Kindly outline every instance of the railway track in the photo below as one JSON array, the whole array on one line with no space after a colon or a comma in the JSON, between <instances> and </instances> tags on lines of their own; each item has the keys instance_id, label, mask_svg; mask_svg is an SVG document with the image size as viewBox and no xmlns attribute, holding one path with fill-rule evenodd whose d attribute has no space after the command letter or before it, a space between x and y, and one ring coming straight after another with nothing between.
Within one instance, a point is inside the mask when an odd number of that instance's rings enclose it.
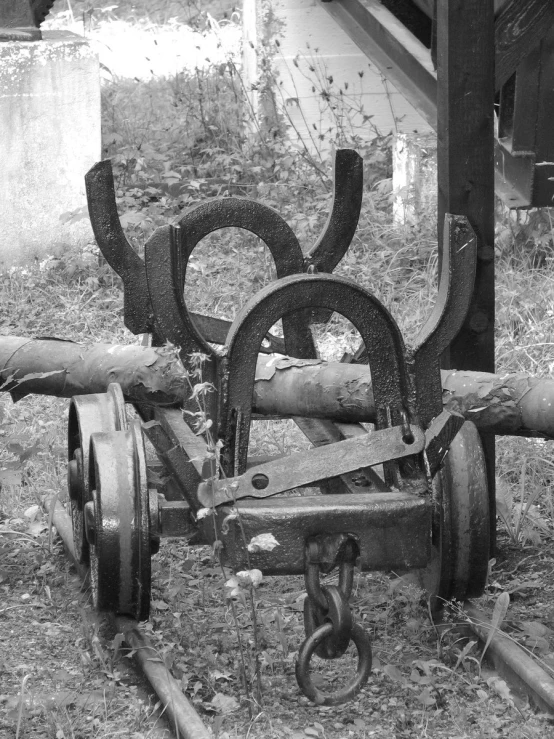
<instances>
[{"instance_id":1,"label":"railway track","mask_svg":"<svg viewBox=\"0 0 554 739\"><path fill-rule=\"evenodd\" d=\"M126 643L133 651L137 666L146 678L163 705L169 726L180 739L211 739L211 733L205 726L195 709L180 689L179 685L158 655L152 644L138 627L138 622L130 618L115 616L113 622L117 632L122 634ZM77 561L73 544L72 522L62 505L55 499L52 521L62 541L80 576L84 579L87 574L87 569ZM52 501L46 500L44 506L49 513Z\"/></svg>"},{"instance_id":2,"label":"railway track","mask_svg":"<svg viewBox=\"0 0 554 739\"><path fill-rule=\"evenodd\" d=\"M211 734L190 702L181 690L178 683L157 656L156 650L138 627L138 622L128 618L114 616L113 622L117 632L122 634L128 646L133 650L137 666L146 678L163 706L170 727L179 739L209 739ZM495 633L487 649L487 658L499 676L503 678L518 695L527 697L533 706L554 716L554 680L527 651L502 633ZM59 501L53 500L52 521L79 573L84 578L88 571L76 561L71 519ZM463 607L470 627L482 643L486 641L493 627L488 616L471 601L467 601ZM51 500L45 500L45 508L50 513Z\"/></svg>"}]
</instances>

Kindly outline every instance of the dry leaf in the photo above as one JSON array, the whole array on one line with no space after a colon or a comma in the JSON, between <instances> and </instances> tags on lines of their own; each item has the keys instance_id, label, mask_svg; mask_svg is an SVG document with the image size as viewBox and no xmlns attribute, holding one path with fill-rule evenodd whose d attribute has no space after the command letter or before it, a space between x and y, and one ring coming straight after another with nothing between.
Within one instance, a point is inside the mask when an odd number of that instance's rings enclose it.
<instances>
[{"instance_id":1,"label":"dry leaf","mask_svg":"<svg viewBox=\"0 0 554 739\"><path fill-rule=\"evenodd\" d=\"M227 696L221 693L217 693L211 700L211 704L216 711L221 714L227 714L232 712L238 710L239 706L238 702L235 698L231 696Z\"/></svg>"}]
</instances>

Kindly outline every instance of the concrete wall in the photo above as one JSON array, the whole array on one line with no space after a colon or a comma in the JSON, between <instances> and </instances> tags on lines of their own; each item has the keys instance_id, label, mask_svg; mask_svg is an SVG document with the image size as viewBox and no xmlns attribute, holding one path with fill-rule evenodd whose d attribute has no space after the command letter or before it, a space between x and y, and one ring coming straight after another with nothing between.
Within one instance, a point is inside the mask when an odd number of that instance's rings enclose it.
<instances>
[{"instance_id":1,"label":"concrete wall","mask_svg":"<svg viewBox=\"0 0 554 739\"><path fill-rule=\"evenodd\" d=\"M85 39L68 32L45 31L43 40L35 42L0 42L0 268L23 263L87 243L92 233L86 212L84 177L86 171L101 157L100 91L98 61Z\"/></svg>"},{"instance_id":2,"label":"concrete wall","mask_svg":"<svg viewBox=\"0 0 554 739\"><path fill-rule=\"evenodd\" d=\"M342 127L345 132L371 134L372 124L382 133L395 132L429 132L430 128L414 109L380 73L321 6L320 0L244 0L245 4L256 2L258 7L258 24L261 16L265 28L258 31L258 39L271 25L271 36L279 40L280 48L273 58L273 66L279 77L275 92L277 103L284 107L294 131L315 146L319 133L326 135L329 129L335 130ZM324 91L329 92L336 109L333 113L322 97ZM253 13L245 21L252 23ZM364 122L364 116L371 116L369 122Z\"/></svg>"}]
</instances>

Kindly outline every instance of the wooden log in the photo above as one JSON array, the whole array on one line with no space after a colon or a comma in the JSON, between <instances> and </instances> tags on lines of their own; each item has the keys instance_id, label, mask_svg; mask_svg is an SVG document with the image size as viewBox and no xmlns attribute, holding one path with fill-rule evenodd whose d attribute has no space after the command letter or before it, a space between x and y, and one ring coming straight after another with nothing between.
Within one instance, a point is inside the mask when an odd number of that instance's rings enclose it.
<instances>
[{"instance_id":1,"label":"wooden log","mask_svg":"<svg viewBox=\"0 0 554 739\"><path fill-rule=\"evenodd\" d=\"M0 390L9 391L16 400L31 393L68 397L79 394L104 392L110 382L119 382L128 401L159 405L180 405L190 395L192 386L174 348L170 346L148 347L135 345L81 344L53 339L34 339L0 336ZM370 372L367 365L335 363L291 358L278 355L259 355L253 401L253 411L265 415L298 416L313 418L330 418L344 423L373 422L375 416ZM461 413L483 431L501 435L554 436L554 379L534 377L521 373L503 375L470 371L442 370L443 407Z\"/></svg>"},{"instance_id":2,"label":"wooden log","mask_svg":"<svg viewBox=\"0 0 554 739\"><path fill-rule=\"evenodd\" d=\"M153 348L135 345L82 344L56 339L32 339L0 335L0 366L1 390L10 392L15 400L31 393L70 397L74 395L105 392L110 381L120 383L128 399L139 402L146 401L161 405L172 405L182 402L190 393L186 373L174 348L170 347Z\"/></svg>"}]
</instances>

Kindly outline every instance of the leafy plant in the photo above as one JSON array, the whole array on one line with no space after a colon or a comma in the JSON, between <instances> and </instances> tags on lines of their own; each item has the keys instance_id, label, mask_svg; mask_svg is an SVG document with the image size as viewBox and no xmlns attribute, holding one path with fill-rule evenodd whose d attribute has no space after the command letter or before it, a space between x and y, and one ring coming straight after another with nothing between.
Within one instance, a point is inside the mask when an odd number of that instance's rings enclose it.
<instances>
[{"instance_id":1,"label":"leafy plant","mask_svg":"<svg viewBox=\"0 0 554 739\"><path fill-rule=\"evenodd\" d=\"M542 493L541 487L537 487L526 496L526 481L527 459L524 458L522 466L519 487L519 500L515 500L513 488L502 479L497 478L496 487L496 499L497 513L501 519L512 543L524 546L528 543L537 546L541 540L541 535L549 535L550 527L542 511L536 504Z\"/></svg>"}]
</instances>

